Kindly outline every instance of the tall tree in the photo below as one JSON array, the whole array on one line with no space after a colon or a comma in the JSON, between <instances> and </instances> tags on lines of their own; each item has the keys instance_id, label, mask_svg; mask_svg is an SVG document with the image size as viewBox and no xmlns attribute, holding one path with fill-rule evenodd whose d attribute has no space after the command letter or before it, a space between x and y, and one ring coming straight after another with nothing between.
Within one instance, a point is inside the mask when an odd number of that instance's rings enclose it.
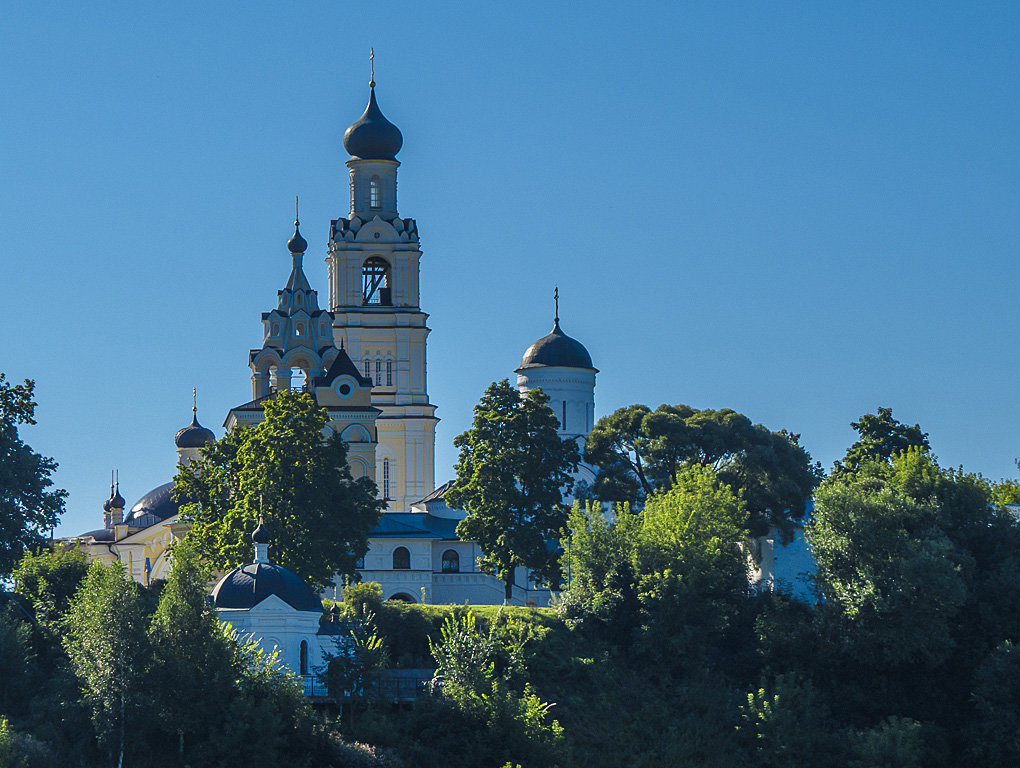
<instances>
[{"instance_id":1,"label":"tall tree","mask_svg":"<svg viewBox=\"0 0 1020 768\"><path fill-rule=\"evenodd\" d=\"M194 524L187 537L214 568L225 570L251 560L250 535L261 516L274 533L273 559L321 590L331 583L336 574L353 575L355 561L367 551L368 535L380 515L385 502L376 498L376 486L369 477L353 478L348 467L346 446L336 432L323 439L329 419L328 412L318 406L310 395L283 391L265 403L265 420L255 427L237 427L205 450L202 459L180 470L175 478L177 497L195 500L182 509L182 514Z\"/></svg>"},{"instance_id":2,"label":"tall tree","mask_svg":"<svg viewBox=\"0 0 1020 768\"><path fill-rule=\"evenodd\" d=\"M56 470L57 464L53 459L44 457L34 451L20 439L18 428L20 424L35 425L34 381L27 380L22 384L12 385L7 382L4 374L0 372L0 576L8 575L24 553L44 541L46 533L53 529L64 510L66 491L52 488L51 474Z\"/></svg>"},{"instance_id":3,"label":"tall tree","mask_svg":"<svg viewBox=\"0 0 1020 768\"><path fill-rule=\"evenodd\" d=\"M454 445L460 449L455 485L446 495L446 503L464 508L468 516L458 524L457 533L461 538L478 542L483 552L479 560L479 569L504 581L506 602L511 600L515 568L519 566L531 569L535 577L554 583L559 580L559 557L547 544L558 538L565 524L567 511L562 502L562 490L569 482L579 459L575 442L560 439L557 433L558 423L547 403L549 398L539 389L533 389L523 396L505 380L491 384L475 408L472 428L454 439Z\"/></svg>"},{"instance_id":4,"label":"tall tree","mask_svg":"<svg viewBox=\"0 0 1020 768\"><path fill-rule=\"evenodd\" d=\"M56 548L55 550L25 555L14 569L13 578L17 591L32 603L37 621L49 627L55 627L67 609L73 596L88 573L89 561L84 551L74 548L66 549Z\"/></svg>"},{"instance_id":5,"label":"tall tree","mask_svg":"<svg viewBox=\"0 0 1020 768\"><path fill-rule=\"evenodd\" d=\"M112 754L118 756L118 766L123 765L126 744L127 722L138 710L142 697L142 681L149 665L144 618L137 585L125 577L122 567L118 564L111 566L94 563L72 601L64 621L64 646L74 672L81 684L83 695L91 707L93 727L101 743L109 747Z\"/></svg>"},{"instance_id":6,"label":"tall tree","mask_svg":"<svg viewBox=\"0 0 1020 768\"><path fill-rule=\"evenodd\" d=\"M857 421L851 423L852 428L859 433L859 438L848 450L842 461L835 462L833 475L852 474L858 472L865 463L871 461L889 462L893 456L913 447L926 451L930 450L928 434L922 430L919 424L911 426L904 424L893 417L891 408L878 407L876 414L865 414Z\"/></svg>"},{"instance_id":7,"label":"tall tree","mask_svg":"<svg viewBox=\"0 0 1020 768\"><path fill-rule=\"evenodd\" d=\"M663 405L654 411L643 405L633 405L600 419L588 437L585 459L610 471L601 473L596 483L596 495L615 498L628 489L620 479L620 468L624 466L635 481L633 501L670 487L682 469L696 465L711 468L722 482L742 493L749 513L748 528L758 536L774 525L785 537L791 534L791 522L803 516L808 498L822 477L821 468L799 443L799 436L783 430L773 432L732 410L697 410L685 405Z\"/></svg>"}]
</instances>

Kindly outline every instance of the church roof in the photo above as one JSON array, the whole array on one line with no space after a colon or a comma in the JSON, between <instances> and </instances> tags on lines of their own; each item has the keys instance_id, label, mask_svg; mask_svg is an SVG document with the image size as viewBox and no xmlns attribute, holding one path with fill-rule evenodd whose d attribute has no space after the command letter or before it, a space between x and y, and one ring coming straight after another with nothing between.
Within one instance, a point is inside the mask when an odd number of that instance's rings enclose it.
<instances>
[{"instance_id":1,"label":"church roof","mask_svg":"<svg viewBox=\"0 0 1020 768\"><path fill-rule=\"evenodd\" d=\"M370 387L372 383L371 379L363 377L342 347L337 356L324 376L317 377L314 381L314 386L330 386L339 376L346 375L352 377L363 387Z\"/></svg>"},{"instance_id":2,"label":"church roof","mask_svg":"<svg viewBox=\"0 0 1020 768\"><path fill-rule=\"evenodd\" d=\"M363 115L346 130L343 139L344 146L351 156L358 159L371 159L394 160L402 145L402 135L398 128L384 117L377 103L373 85L371 89L369 103Z\"/></svg>"},{"instance_id":3,"label":"church roof","mask_svg":"<svg viewBox=\"0 0 1020 768\"><path fill-rule=\"evenodd\" d=\"M369 538L378 537L405 538L428 538L450 540L458 540L455 530L459 520L436 517L430 514L414 513L384 513L371 533Z\"/></svg>"},{"instance_id":4,"label":"church roof","mask_svg":"<svg viewBox=\"0 0 1020 768\"><path fill-rule=\"evenodd\" d=\"M178 431L175 437L175 444L177 448L200 448L215 441L214 433L197 422L197 412L193 412L193 419L191 424Z\"/></svg>"},{"instance_id":5,"label":"church roof","mask_svg":"<svg viewBox=\"0 0 1020 768\"><path fill-rule=\"evenodd\" d=\"M131 508L124 521L132 527L146 527L178 514L180 508L186 501L175 501L171 495L175 483L171 481L153 489L139 499Z\"/></svg>"},{"instance_id":6,"label":"church roof","mask_svg":"<svg viewBox=\"0 0 1020 768\"><path fill-rule=\"evenodd\" d=\"M449 480L444 483L415 503L418 504L422 504L442 499L450 488L452 488L455 482L454 480Z\"/></svg>"},{"instance_id":7,"label":"church roof","mask_svg":"<svg viewBox=\"0 0 1020 768\"><path fill-rule=\"evenodd\" d=\"M273 594L297 611L322 612L322 604L300 577L282 566L264 563L252 563L235 569L223 577L213 590L213 605L218 609L251 609Z\"/></svg>"},{"instance_id":8,"label":"church roof","mask_svg":"<svg viewBox=\"0 0 1020 768\"><path fill-rule=\"evenodd\" d=\"M554 323L552 331L532 344L525 352L518 370L539 367L565 367L595 370L590 355L584 345L578 341L566 335L561 329L557 318Z\"/></svg>"}]
</instances>

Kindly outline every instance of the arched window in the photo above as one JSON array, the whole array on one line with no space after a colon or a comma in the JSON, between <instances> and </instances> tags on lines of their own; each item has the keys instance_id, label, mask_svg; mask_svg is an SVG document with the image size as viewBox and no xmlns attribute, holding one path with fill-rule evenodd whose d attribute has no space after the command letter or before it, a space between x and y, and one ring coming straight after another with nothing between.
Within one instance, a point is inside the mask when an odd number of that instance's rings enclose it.
<instances>
[{"instance_id":1,"label":"arched window","mask_svg":"<svg viewBox=\"0 0 1020 768\"><path fill-rule=\"evenodd\" d=\"M309 674L308 661L308 642L302 639L300 646L300 675L305 676Z\"/></svg>"},{"instance_id":2,"label":"arched window","mask_svg":"<svg viewBox=\"0 0 1020 768\"><path fill-rule=\"evenodd\" d=\"M390 497L390 462L388 458L383 458L383 499L388 500Z\"/></svg>"},{"instance_id":3,"label":"arched window","mask_svg":"<svg viewBox=\"0 0 1020 768\"><path fill-rule=\"evenodd\" d=\"M376 359L375 366L375 382L378 386L382 384L381 366L381 361Z\"/></svg>"},{"instance_id":4,"label":"arched window","mask_svg":"<svg viewBox=\"0 0 1020 768\"><path fill-rule=\"evenodd\" d=\"M301 306L302 304L302 295L299 293L300 294L296 294L296 305Z\"/></svg>"},{"instance_id":5,"label":"arched window","mask_svg":"<svg viewBox=\"0 0 1020 768\"><path fill-rule=\"evenodd\" d=\"M392 556L392 566L394 570L410 570L410 554L407 548L402 546L395 549Z\"/></svg>"},{"instance_id":6,"label":"arched window","mask_svg":"<svg viewBox=\"0 0 1020 768\"><path fill-rule=\"evenodd\" d=\"M380 180L378 176L371 176L369 183L369 204L371 209L377 209L381 208L381 191Z\"/></svg>"},{"instance_id":7,"label":"arched window","mask_svg":"<svg viewBox=\"0 0 1020 768\"><path fill-rule=\"evenodd\" d=\"M303 323L297 323L295 326L295 335L299 337L304 335L305 331Z\"/></svg>"},{"instance_id":8,"label":"arched window","mask_svg":"<svg viewBox=\"0 0 1020 768\"><path fill-rule=\"evenodd\" d=\"M367 358L364 362L364 378L369 379L371 378L371 362Z\"/></svg>"},{"instance_id":9,"label":"arched window","mask_svg":"<svg viewBox=\"0 0 1020 768\"><path fill-rule=\"evenodd\" d=\"M363 264L363 305L391 306L390 267L387 261L380 257L374 256L367 259Z\"/></svg>"},{"instance_id":10,"label":"arched window","mask_svg":"<svg viewBox=\"0 0 1020 768\"><path fill-rule=\"evenodd\" d=\"M442 556L442 561L441 568L443 573L455 573L459 572L459 555L455 550L449 549L444 552Z\"/></svg>"},{"instance_id":11,"label":"arched window","mask_svg":"<svg viewBox=\"0 0 1020 768\"><path fill-rule=\"evenodd\" d=\"M397 593L388 598L388 600L408 603L412 604L416 602L414 598L409 595L405 593Z\"/></svg>"},{"instance_id":12,"label":"arched window","mask_svg":"<svg viewBox=\"0 0 1020 768\"><path fill-rule=\"evenodd\" d=\"M386 364L386 386L392 386L393 382L392 371L392 361L387 359Z\"/></svg>"}]
</instances>

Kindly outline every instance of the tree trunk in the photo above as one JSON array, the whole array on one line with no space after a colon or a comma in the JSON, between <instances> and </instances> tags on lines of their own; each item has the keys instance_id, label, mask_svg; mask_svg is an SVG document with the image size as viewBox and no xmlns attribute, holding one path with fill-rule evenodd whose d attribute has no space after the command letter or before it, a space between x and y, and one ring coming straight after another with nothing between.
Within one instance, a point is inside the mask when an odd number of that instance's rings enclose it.
<instances>
[{"instance_id":1,"label":"tree trunk","mask_svg":"<svg viewBox=\"0 0 1020 768\"><path fill-rule=\"evenodd\" d=\"M505 590L504 605L508 607L511 603L512 597L512 592L514 584L514 578L513 571L511 571L509 576L504 580Z\"/></svg>"}]
</instances>

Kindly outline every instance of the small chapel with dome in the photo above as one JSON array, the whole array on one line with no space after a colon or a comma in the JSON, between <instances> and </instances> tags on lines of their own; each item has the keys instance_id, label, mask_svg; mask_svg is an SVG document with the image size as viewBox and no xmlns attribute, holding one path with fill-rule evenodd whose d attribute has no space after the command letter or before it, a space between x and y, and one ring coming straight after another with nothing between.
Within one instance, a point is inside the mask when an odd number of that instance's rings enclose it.
<instances>
[{"instance_id":1,"label":"small chapel with dome","mask_svg":"<svg viewBox=\"0 0 1020 768\"><path fill-rule=\"evenodd\" d=\"M324 309L305 272L303 260L310 247L295 216L294 231L286 245L291 268L274 306L261 315L262 344L248 353L252 398L228 410L223 426L227 430L262 421L265 403L287 389L307 392L330 414L329 426L347 442L351 475L372 477L387 508L369 539L369 550L358 566L362 580L378 582L386 599L434 603L500 604L504 598L503 583L477 570L478 544L458 538L455 528L466 513L446 505L443 498L453 481L437 484L434 473L436 410L427 392L427 315L422 308L419 277L422 256L417 221L397 212L397 155L404 144L402 132L384 116L377 100L373 75L366 111L342 134L350 183L350 209L330 222L325 252L328 299ZM254 533L255 561L225 575L212 594L217 610L236 627L251 629L252 616L274 623L263 635L286 650L288 666L295 671L303 669L300 653L290 659L303 642L313 646L321 603L293 574L268 562L266 533L262 527ZM143 495L125 514L125 503L116 480L104 508L104 526L72 540L97 560L122 562L132 578L144 584L167 576L170 565L166 548L187 530L168 482ZM596 369L586 347L561 329L557 289L552 331L528 346L515 371L520 392L542 387L558 420L560 437L583 444L594 423ZM213 432L199 423L195 403L191 422L174 437L179 465L198 459L202 448L215 440ZM520 568L511 600L515 604L547 605L551 595ZM593 484L596 468L580 464L573 483Z\"/></svg>"}]
</instances>

